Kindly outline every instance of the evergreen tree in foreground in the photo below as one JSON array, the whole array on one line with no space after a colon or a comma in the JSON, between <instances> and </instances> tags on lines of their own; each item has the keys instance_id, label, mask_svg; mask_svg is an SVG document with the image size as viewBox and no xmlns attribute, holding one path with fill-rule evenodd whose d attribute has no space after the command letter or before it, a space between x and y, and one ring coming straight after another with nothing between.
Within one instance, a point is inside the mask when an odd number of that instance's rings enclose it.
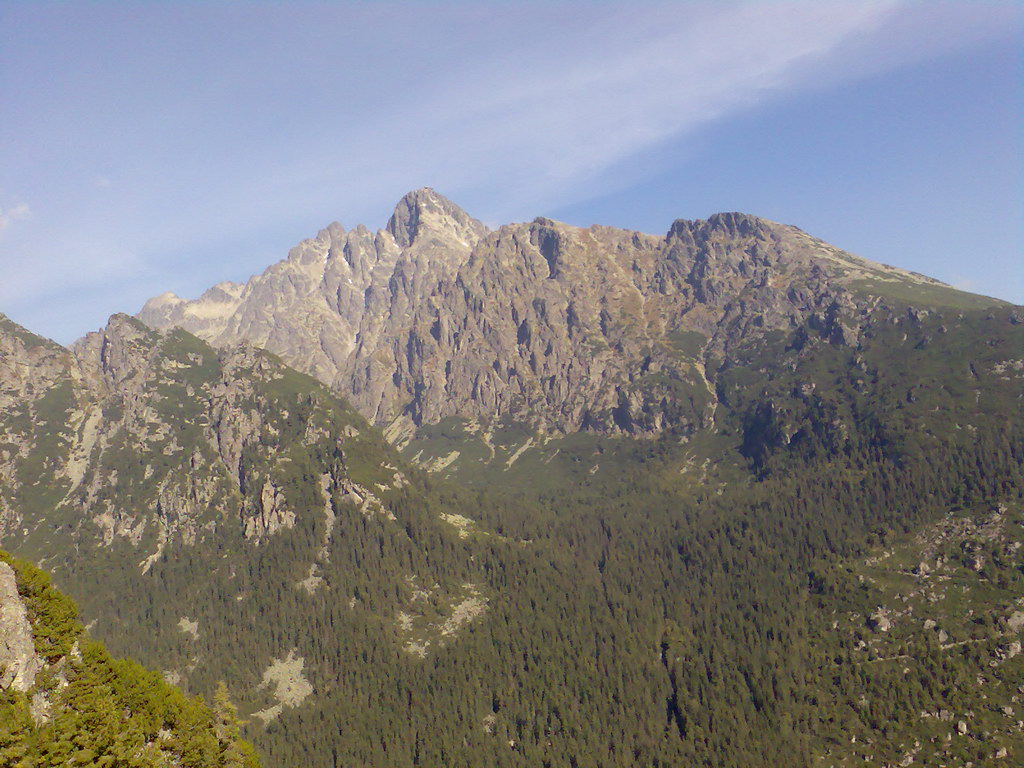
<instances>
[{"instance_id":1,"label":"evergreen tree in foreground","mask_svg":"<svg viewBox=\"0 0 1024 768\"><path fill-rule=\"evenodd\" d=\"M213 711L198 697L188 697L153 672L130 660L112 658L101 643L91 640L78 622L75 603L52 587L47 573L0 550L0 561L14 569L19 597L25 607L33 635L36 655L45 662L33 685L25 692L11 687L0 691L0 765L12 768L43 768L84 765L100 768L154 768L173 765L185 768L258 768L259 762L252 747L239 737L239 724L235 709L223 684L217 691Z\"/></svg>"}]
</instances>

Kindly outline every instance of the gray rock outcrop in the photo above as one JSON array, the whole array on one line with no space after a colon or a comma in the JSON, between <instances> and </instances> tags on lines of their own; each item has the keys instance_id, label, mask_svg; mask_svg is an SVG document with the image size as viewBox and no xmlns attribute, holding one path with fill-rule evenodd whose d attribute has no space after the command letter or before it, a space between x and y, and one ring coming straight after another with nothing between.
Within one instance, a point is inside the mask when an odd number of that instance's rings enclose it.
<instances>
[{"instance_id":1,"label":"gray rock outcrop","mask_svg":"<svg viewBox=\"0 0 1024 768\"><path fill-rule=\"evenodd\" d=\"M0 562L0 689L12 688L17 691L26 692L34 685L36 676L43 667L43 661L36 653L32 631L26 608L18 593L15 572L6 562Z\"/></svg>"}]
</instances>

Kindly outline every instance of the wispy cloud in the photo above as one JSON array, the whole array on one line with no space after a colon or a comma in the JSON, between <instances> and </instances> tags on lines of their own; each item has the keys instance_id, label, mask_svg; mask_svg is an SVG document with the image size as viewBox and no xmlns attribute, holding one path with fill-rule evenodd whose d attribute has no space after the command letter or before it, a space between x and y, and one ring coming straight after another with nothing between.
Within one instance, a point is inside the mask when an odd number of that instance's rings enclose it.
<instances>
[{"instance_id":1,"label":"wispy cloud","mask_svg":"<svg viewBox=\"0 0 1024 768\"><path fill-rule=\"evenodd\" d=\"M15 222L27 218L32 214L28 204L20 203L5 209L0 209L0 231L5 230Z\"/></svg>"},{"instance_id":2,"label":"wispy cloud","mask_svg":"<svg viewBox=\"0 0 1024 768\"><path fill-rule=\"evenodd\" d=\"M978 289L978 281L972 278L960 277L958 276L952 280L951 285L956 288L965 291L972 291Z\"/></svg>"},{"instance_id":3,"label":"wispy cloud","mask_svg":"<svg viewBox=\"0 0 1024 768\"><path fill-rule=\"evenodd\" d=\"M400 108L346 133L342 151L325 146L299 175L278 177L279 184L317 188L340 176L360 179L360 196L387 189L389 195L406 178L422 178L453 192L479 193L487 187L494 209L484 213L500 218L586 194L591 180L638 153L715 120L779 94L847 41L873 31L899 6L894 2L800 4L763 3L721 6L636 4L585 23L550 24L519 45L484 55L403 95Z\"/></svg>"},{"instance_id":4,"label":"wispy cloud","mask_svg":"<svg viewBox=\"0 0 1024 768\"><path fill-rule=\"evenodd\" d=\"M49 317L46 302L60 302L61 318L40 329L67 341L106 314L137 308L146 297L169 289L189 296L220 280L242 278L283 254L291 243L333 219L379 227L399 196L415 186L433 185L487 221L521 219L635 182L653 169L658 151L693 132L802 88L819 87L920 55L964 37L965 24L945 24L919 39L906 31L897 39L885 30L921 27L908 13L922 4L892 0L857 2L486 3L302 4L297 11L270 6L151 4L128 16L103 3L69 7L59 17L17 5L0 31L0 66L25 87L15 93L0 130L1 181L34 202L32 227L8 226L29 213L19 205L0 211L1 302L33 321Z\"/></svg>"}]
</instances>

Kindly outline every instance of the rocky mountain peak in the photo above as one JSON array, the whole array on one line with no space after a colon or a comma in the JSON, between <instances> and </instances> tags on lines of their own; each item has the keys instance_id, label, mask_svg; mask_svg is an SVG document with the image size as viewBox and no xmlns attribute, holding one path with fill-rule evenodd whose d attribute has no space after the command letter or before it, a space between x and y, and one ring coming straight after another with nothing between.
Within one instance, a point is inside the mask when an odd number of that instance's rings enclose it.
<instances>
[{"instance_id":1,"label":"rocky mountain peak","mask_svg":"<svg viewBox=\"0 0 1024 768\"><path fill-rule=\"evenodd\" d=\"M71 350L77 359L83 375L95 384L102 380L108 388L124 384L130 379L141 381L141 374L145 372L148 358L152 350L153 331L131 315L119 313L112 316L104 328L88 334L73 344Z\"/></svg>"},{"instance_id":2,"label":"rocky mountain peak","mask_svg":"<svg viewBox=\"0 0 1024 768\"><path fill-rule=\"evenodd\" d=\"M608 227L580 228L545 218L503 226L493 233L435 190L426 187L404 195L384 230L373 235L362 226L348 232L335 225L295 247L289 257L242 286L230 284L183 305L161 298L145 307L139 317L154 328L183 327L222 349L244 341L280 354L287 363L337 389L368 419L399 435L453 416L486 422L509 418L553 432L585 430L653 434L667 427L697 429L709 423L716 403L715 372L705 364L771 331L788 332L813 318L836 338L852 344L877 285L936 286L939 300L949 289L923 278L861 259L787 225L736 212L718 213L701 220L676 220L665 238ZM688 408L669 407L686 390Z\"/></svg>"},{"instance_id":3,"label":"rocky mountain peak","mask_svg":"<svg viewBox=\"0 0 1024 768\"><path fill-rule=\"evenodd\" d=\"M548 264L550 278L557 278L561 271L561 263L565 249L566 235L559 229L559 223L545 217L537 217L532 223L530 229L530 242L537 248Z\"/></svg>"},{"instance_id":4,"label":"rocky mountain peak","mask_svg":"<svg viewBox=\"0 0 1024 768\"><path fill-rule=\"evenodd\" d=\"M431 188L425 187L406 194L396 206L386 228L402 248L408 248L428 234L443 241L454 240L469 248L490 230L484 225L470 216L461 208Z\"/></svg>"},{"instance_id":5,"label":"rocky mountain peak","mask_svg":"<svg viewBox=\"0 0 1024 768\"><path fill-rule=\"evenodd\" d=\"M151 298L146 302L146 306L155 309L159 309L176 306L185 303L185 300L180 297L172 291L166 291L156 296Z\"/></svg>"}]
</instances>

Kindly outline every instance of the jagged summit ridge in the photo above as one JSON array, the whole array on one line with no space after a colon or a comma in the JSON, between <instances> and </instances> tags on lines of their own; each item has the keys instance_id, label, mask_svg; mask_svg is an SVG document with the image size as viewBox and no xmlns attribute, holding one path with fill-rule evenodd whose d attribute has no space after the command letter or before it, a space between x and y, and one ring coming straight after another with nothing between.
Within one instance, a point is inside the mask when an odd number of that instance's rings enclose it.
<instances>
[{"instance_id":1,"label":"jagged summit ridge","mask_svg":"<svg viewBox=\"0 0 1024 768\"><path fill-rule=\"evenodd\" d=\"M292 249L286 258L244 284L219 284L192 302L162 295L146 303L138 318L156 328L180 326L221 347L244 341L280 354L289 364L326 382L352 401L363 415L399 438L419 426L453 416L486 421L506 417L529 423L541 431L569 432L584 428L633 434L658 432L668 426L697 429L710 424L717 396L706 361L771 330L791 331L813 316L837 338L855 344L858 327L874 298L867 286L898 284L942 286L935 281L855 257L792 227L738 212L714 214L705 220L676 220L664 237L600 226L585 229L543 218L490 230L435 190L423 187L402 197L385 228L374 233L361 226L349 231L334 223Z\"/></svg>"},{"instance_id":2,"label":"jagged summit ridge","mask_svg":"<svg viewBox=\"0 0 1024 768\"><path fill-rule=\"evenodd\" d=\"M716 232L729 237L748 237L767 233L772 225L781 226L762 218L739 212L721 212L710 215L707 220L699 220L677 219L671 225L668 237L678 237L687 232L693 233L698 232L709 233Z\"/></svg>"}]
</instances>

